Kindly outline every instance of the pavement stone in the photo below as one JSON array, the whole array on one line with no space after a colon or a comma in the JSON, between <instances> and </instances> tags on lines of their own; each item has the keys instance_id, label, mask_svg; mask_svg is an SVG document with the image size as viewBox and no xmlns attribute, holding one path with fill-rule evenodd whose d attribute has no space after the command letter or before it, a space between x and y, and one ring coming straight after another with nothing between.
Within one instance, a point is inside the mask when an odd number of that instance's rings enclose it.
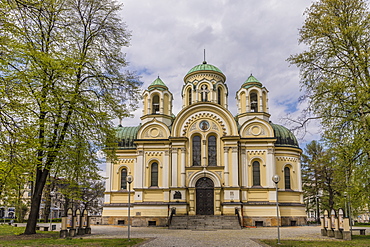
<instances>
[{"instance_id":1,"label":"pavement stone","mask_svg":"<svg viewBox=\"0 0 370 247\"><path fill-rule=\"evenodd\" d=\"M244 228L240 230L193 230L171 229L163 227L130 227L130 238L143 238L148 240L138 246L147 247L147 246L176 247L193 247L201 246L224 247L244 247L242 246L254 247L267 246L258 240L261 239L277 239L277 227ZM287 239L302 240L314 240L337 241L344 241L325 236L321 236L321 226L298 226L296 227L280 227L281 240ZM127 226L107 225L92 225L92 235L80 235L77 237L88 238L128 238L128 230ZM370 227L365 233L370 236ZM60 229L60 223L56 223L58 231ZM37 225L48 225L46 222ZM19 223L19 226L24 225Z\"/></svg>"}]
</instances>

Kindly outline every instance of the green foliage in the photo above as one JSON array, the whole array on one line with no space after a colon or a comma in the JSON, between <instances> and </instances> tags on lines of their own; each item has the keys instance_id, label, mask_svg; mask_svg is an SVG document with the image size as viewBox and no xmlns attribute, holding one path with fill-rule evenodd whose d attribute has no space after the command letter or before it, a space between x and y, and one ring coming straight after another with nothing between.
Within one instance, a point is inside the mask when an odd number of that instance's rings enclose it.
<instances>
[{"instance_id":1,"label":"green foliage","mask_svg":"<svg viewBox=\"0 0 370 247\"><path fill-rule=\"evenodd\" d=\"M4 153L0 153L0 162L4 163L0 170L0 192L5 191L5 186L13 186L15 178L5 176L11 171L19 175L26 170L34 181L29 224L33 226L27 229L27 233L34 233L42 193L51 170L54 175L61 171L74 172L73 177L84 173L86 169L97 171L97 165L92 157L93 152L112 145L115 140L115 133L112 122L114 118L123 118L129 116L131 111L137 107L137 103L140 83L134 73L123 70L127 63L122 48L128 45L130 34L117 15L121 6L110 0L67 0L15 1L1 1L0 8L0 126L0 144L5 146ZM13 153L19 155L22 159L16 160L10 155L11 159L5 156Z\"/></svg>"},{"instance_id":2,"label":"green foliage","mask_svg":"<svg viewBox=\"0 0 370 247\"><path fill-rule=\"evenodd\" d=\"M59 232L50 232L38 231L42 236L30 239L23 239L20 235L18 239L16 236L21 234L25 228L23 227L16 227L5 225L0 225L0 236L2 237L1 246L134 246L143 242L145 239L138 239L134 238L129 241L126 239L115 238L113 239L92 239L72 238L62 239L58 238Z\"/></svg>"},{"instance_id":3,"label":"green foliage","mask_svg":"<svg viewBox=\"0 0 370 247\"><path fill-rule=\"evenodd\" d=\"M315 2L305 11L306 19L300 31L300 37L299 41L305 45L306 50L289 58L290 63L297 65L301 72L301 84L305 93L301 100L308 102L308 106L304 113L306 119L316 118L321 119L323 139L335 156L333 167L333 177L342 181L340 191L349 193L354 210L368 207L370 202L369 178L370 170L370 74L369 70L370 52L370 13L367 1L363 0L321 0Z\"/></svg>"}]
</instances>

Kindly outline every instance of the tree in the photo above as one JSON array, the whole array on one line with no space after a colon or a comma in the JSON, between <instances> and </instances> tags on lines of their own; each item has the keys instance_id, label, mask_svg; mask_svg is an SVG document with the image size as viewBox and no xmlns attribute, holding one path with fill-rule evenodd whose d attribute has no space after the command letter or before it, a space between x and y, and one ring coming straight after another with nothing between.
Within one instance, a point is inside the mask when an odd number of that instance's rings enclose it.
<instances>
[{"instance_id":1,"label":"tree","mask_svg":"<svg viewBox=\"0 0 370 247\"><path fill-rule=\"evenodd\" d=\"M26 228L25 234L34 234L43 190L49 174L55 167L56 161L74 151L70 146L75 146L74 133L81 129L85 130L78 141L82 143L91 143L96 147L112 146L114 132L111 119L127 117L137 105L139 82L134 74L123 70L127 63L121 48L128 45L129 34L117 15L121 6L110 0L47 0L41 1L10 0L1 2L0 11L5 16L1 17L0 34L0 54L1 98L4 106L0 110L5 119L2 124L23 134L22 138L33 155L35 180L30 213Z\"/></svg>"},{"instance_id":2,"label":"tree","mask_svg":"<svg viewBox=\"0 0 370 247\"><path fill-rule=\"evenodd\" d=\"M322 186L321 182L322 177L320 173L324 164L322 163L323 161L324 150L322 145L316 141L313 141L306 145L304 150L304 154L302 154L302 181L303 185L304 197L307 198L307 206L314 204L317 218L316 220L319 221L320 219L320 208L318 198L322 192Z\"/></svg>"},{"instance_id":3,"label":"tree","mask_svg":"<svg viewBox=\"0 0 370 247\"><path fill-rule=\"evenodd\" d=\"M320 119L323 129L323 137L327 146L335 153L335 160L348 169L335 169L333 176L345 178L347 190L354 187L361 188L360 184L369 184L361 178L364 171L369 171L370 167L370 74L369 70L370 52L370 14L367 1L363 0L321 0L315 2L306 11L306 19L303 26L300 30L300 42L306 45L307 49L301 53L291 56L287 61L298 66L301 72L301 84L305 93L302 99L307 102L308 106L304 113L306 121L312 118ZM365 201L360 202L364 204L369 203L370 194L368 190L361 189L360 194L364 194Z\"/></svg>"}]
</instances>

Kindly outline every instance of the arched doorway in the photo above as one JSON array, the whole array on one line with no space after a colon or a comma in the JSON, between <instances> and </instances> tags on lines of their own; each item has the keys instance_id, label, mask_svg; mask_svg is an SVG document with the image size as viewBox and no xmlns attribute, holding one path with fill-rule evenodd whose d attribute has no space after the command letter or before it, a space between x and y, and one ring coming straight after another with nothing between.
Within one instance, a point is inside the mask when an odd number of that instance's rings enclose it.
<instances>
[{"instance_id":1,"label":"arched doorway","mask_svg":"<svg viewBox=\"0 0 370 247\"><path fill-rule=\"evenodd\" d=\"M196 183L196 214L199 215L213 215L214 213L214 185L213 181L209 178L205 177L201 177Z\"/></svg>"}]
</instances>

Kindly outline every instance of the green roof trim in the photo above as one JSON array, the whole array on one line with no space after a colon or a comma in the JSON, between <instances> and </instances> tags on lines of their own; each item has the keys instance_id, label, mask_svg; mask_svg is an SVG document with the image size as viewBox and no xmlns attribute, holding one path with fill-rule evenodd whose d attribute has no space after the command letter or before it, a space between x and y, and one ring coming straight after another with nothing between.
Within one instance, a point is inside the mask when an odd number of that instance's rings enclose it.
<instances>
[{"instance_id":1,"label":"green roof trim","mask_svg":"<svg viewBox=\"0 0 370 247\"><path fill-rule=\"evenodd\" d=\"M215 66L210 64L207 64L207 62L202 62L204 63L195 66L190 70L189 71L187 74L187 75L194 72L199 71L215 71L223 74L223 72Z\"/></svg>"},{"instance_id":2,"label":"green roof trim","mask_svg":"<svg viewBox=\"0 0 370 247\"><path fill-rule=\"evenodd\" d=\"M118 140L118 147L123 148L135 148L134 140L137 139L137 135L139 128L140 130L141 125L133 127L117 127L116 130L116 136Z\"/></svg>"},{"instance_id":3,"label":"green roof trim","mask_svg":"<svg viewBox=\"0 0 370 247\"><path fill-rule=\"evenodd\" d=\"M292 132L290 130L283 126L271 123L270 124L272 127L274 132L274 136L278 139L277 140L275 144L277 146L287 146L292 147L299 148L298 142L296 138Z\"/></svg>"}]
</instances>

